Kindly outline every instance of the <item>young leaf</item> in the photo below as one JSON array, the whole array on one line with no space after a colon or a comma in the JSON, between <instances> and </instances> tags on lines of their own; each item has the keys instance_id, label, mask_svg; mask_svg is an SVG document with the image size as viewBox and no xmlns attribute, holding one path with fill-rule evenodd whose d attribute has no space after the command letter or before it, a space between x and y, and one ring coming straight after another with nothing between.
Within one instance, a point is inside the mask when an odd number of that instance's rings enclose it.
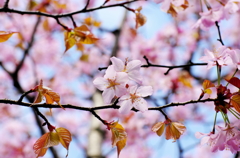
<instances>
[{"instance_id":1,"label":"young leaf","mask_svg":"<svg viewBox=\"0 0 240 158\"><path fill-rule=\"evenodd\" d=\"M145 24L147 20L147 18L142 14L140 12L142 9L142 7L137 8L135 11L136 11L135 15L136 13L136 24L135 28L137 29Z\"/></svg>"},{"instance_id":2,"label":"young leaf","mask_svg":"<svg viewBox=\"0 0 240 158\"><path fill-rule=\"evenodd\" d=\"M231 98L230 103L235 109L237 111L240 113L240 95L238 94L236 95L235 95Z\"/></svg>"},{"instance_id":3,"label":"young leaf","mask_svg":"<svg viewBox=\"0 0 240 158\"><path fill-rule=\"evenodd\" d=\"M34 153L38 155L37 156L36 158L44 156L46 154L47 148L45 148L46 145L49 139L50 135L50 133L45 133L44 135L37 140L33 146L33 150L36 152Z\"/></svg>"},{"instance_id":4,"label":"young leaf","mask_svg":"<svg viewBox=\"0 0 240 158\"><path fill-rule=\"evenodd\" d=\"M118 156L119 157L121 150L125 147L127 139L127 133L126 133L124 128L117 122L113 122L106 125L109 127L107 128L111 130L112 136L112 146L117 146Z\"/></svg>"},{"instance_id":5,"label":"young leaf","mask_svg":"<svg viewBox=\"0 0 240 158\"><path fill-rule=\"evenodd\" d=\"M74 28L75 35L77 38L78 36L77 41L82 43L85 44L92 44L96 43L96 41L100 40L94 36L90 31L88 27L86 25L82 25L79 27Z\"/></svg>"},{"instance_id":6,"label":"young leaf","mask_svg":"<svg viewBox=\"0 0 240 158\"><path fill-rule=\"evenodd\" d=\"M13 34L18 32L12 32L0 31L0 42L4 42L8 40L12 35Z\"/></svg>"},{"instance_id":7,"label":"young leaf","mask_svg":"<svg viewBox=\"0 0 240 158\"><path fill-rule=\"evenodd\" d=\"M152 131L157 133L158 136L161 136L162 135L164 131L165 125L163 122L159 122L157 123L152 127Z\"/></svg>"},{"instance_id":8,"label":"young leaf","mask_svg":"<svg viewBox=\"0 0 240 158\"><path fill-rule=\"evenodd\" d=\"M60 103L60 97L58 93L54 92L49 88L48 87L44 87L43 84L42 80L41 80L39 85L36 86L33 90L33 91L37 91L38 93L38 95L35 101L33 102L36 103L40 103L43 99L45 97L47 105L48 104L53 104L55 101L62 109L66 110L65 109Z\"/></svg>"},{"instance_id":9,"label":"young leaf","mask_svg":"<svg viewBox=\"0 0 240 158\"><path fill-rule=\"evenodd\" d=\"M203 84L202 84L204 92L204 93L211 94L212 93L211 89L208 88L215 87L215 86L212 82L208 80L204 80Z\"/></svg>"},{"instance_id":10,"label":"young leaf","mask_svg":"<svg viewBox=\"0 0 240 158\"><path fill-rule=\"evenodd\" d=\"M63 146L63 147L67 149L68 150L69 145L72 139L71 137L71 133L66 129L61 127L56 129L55 128L54 126L50 126L54 128L49 130L51 131L45 134L37 140L33 146L33 148L35 152L36 155L37 153L37 158L40 157L44 156L48 148L54 146L58 145L60 142ZM66 158L68 155L67 153Z\"/></svg>"},{"instance_id":11,"label":"young leaf","mask_svg":"<svg viewBox=\"0 0 240 158\"><path fill-rule=\"evenodd\" d=\"M236 77L231 78L230 80L226 80L226 81L240 89L240 80Z\"/></svg>"},{"instance_id":12,"label":"young leaf","mask_svg":"<svg viewBox=\"0 0 240 158\"><path fill-rule=\"evenodd\" d=\"M64 52L65 54L65 52L76 44L76 41L74 37L74 33L70 31L66 31L68 32L65 32L65 41L64 39L65 43L65 46L66 48Z\"/></svg>"},{"instance_id":13,"label":"young leaf","mask_svg":"<svg viewBox=\"0 0 240 158\"><path fill-rule=\"evenodd\" d=\"M72 140L71 134L67 129L60 127L61 128L57 128L56 131L60 139L60 143L64 146L63 147L67 149L67 152L69 148L69 145ZM68 153L67 153L66 158L68 155Z\"/></svg>"},{"instance_id":14,"label":"young leaf","mask_svg":"<svg viewBox=\"0 0 240 158\"><path fill-rule=\"evenodd\" d=\"M101 27L100 26L101 24L102 23L95 20L91 17L88 17L84 19L84 23L89 26Z\"/></svg>"}]
</instances>

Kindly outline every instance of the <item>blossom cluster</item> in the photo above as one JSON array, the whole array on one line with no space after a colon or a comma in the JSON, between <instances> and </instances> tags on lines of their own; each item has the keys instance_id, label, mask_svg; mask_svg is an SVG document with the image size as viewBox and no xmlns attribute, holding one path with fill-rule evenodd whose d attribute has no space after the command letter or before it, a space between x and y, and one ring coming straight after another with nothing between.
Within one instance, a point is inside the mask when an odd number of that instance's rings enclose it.
<instances>
[{"instance_id":1,"label":"blossom cluster","mask_svg":"<svg viewBox=\"0 0 240 158\"><path fill-rule=\"evenodd\" d=\"M216 125L215 128L217 129L218 133L215 133L211 132L207 134L198 132L194 135L198 138L204 137L202 139L201 141L201 144L207 144L211 146L211 150L212 152L216 152L217 150L221 150L221 151L225 149L229 150L233 153L238 153L236 152L240 151L240 122L238 119L236 123L227 124L225 127L223 127Z\"/></svg>"},{"instance_id":2,"label":"blossom cluster","mask_svg":"<svg viewBox=\"0 0 240 158\"><path fill-rule=\"evenodd\" d=\"M127 113L134 107L142 112L148 110L147 103L143 98L144 97L150 96L153 92L153 88L150 86L143 86L141 80L141 76L140 72L141 62L140 60L136 60L128 61L128 59L125 60L125 62L115 57L110 58L112 65L108 66L108 67L105 73L104 77L100 77L96 78L93 82L95 86L96 87L104 93L102 93L103 99L105 104L110 104L115 100L113 99L118 99L119 103L117 103L121 106L119 110L120 112L121 113Z\"/></svg>"},{"instance_id":3,"label":"blossom cluster","mask_svg":"<svg viewBox=\"0 0 240 158\"><path fill-rule=\"evenodd\" d=\"M220 66L235 65L239 70L240 68L240 50L238 49L231 49L225 46L220 46L220 47L212 51L205 49L204 54L205 52L205 56L204 56L199 59L208 63L208 69L212 68L213 66L220 65Z\"/></svg>"},{"instance_id":4,"label":"blossom cluster","mask_svg":"<svg viewBox=\"0 0 240 158\"><path fill-rule=\"evenodd\" d=\"M200 13L201 18L197 21L193 27L193 28L197 28L199 27L204 30L206 30L210 27L216 23L214 22L218 22L225 19L229 19L231 15L235 13L240 9L240 5L239 0L229 0L225 3L218 1L218 3L217 5L213 5L207 4L206 5L208 9L207 11L203 12Z\"/></svg>"}]
</instances>

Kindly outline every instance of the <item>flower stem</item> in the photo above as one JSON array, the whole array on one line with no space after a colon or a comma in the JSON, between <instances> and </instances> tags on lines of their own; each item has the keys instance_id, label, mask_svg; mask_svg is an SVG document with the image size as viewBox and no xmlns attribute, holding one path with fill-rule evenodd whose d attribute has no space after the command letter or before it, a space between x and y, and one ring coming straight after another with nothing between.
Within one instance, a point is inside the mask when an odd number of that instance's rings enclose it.
<instances>
[{"instance_id":1,"label":"flower stem","mask_svg":"<svg viewBox=\"0 0 240 158\"><path fill-rule=\"evenodd\" d=\"M229 108L229 110L236 118L240 119L240 118L239 118L240 114L233 109ZM237 115L238 115L238 116L237 116Z\"/></svg>"},{"instance_id":2,"label":"flower stem","mask_svg":"<svg viewBox=\"0 0 240 158\"><path fill-rule=\"evenodd\" d=\"M218 83L218 87L220 85L221 75L221 67L217 62L217 69Z\"/></svg>"},{"instance_id":3,"label":"flower stem","mask_svg":"<svg viewBox=\"0 0 240 158\"><path fill-rule=\"evenodd\" d=\"M217 112L216 111L214 119L214 123L212 132L214 135L215 131L215 128L217 116Z\"/></svg>"}]
</instances>

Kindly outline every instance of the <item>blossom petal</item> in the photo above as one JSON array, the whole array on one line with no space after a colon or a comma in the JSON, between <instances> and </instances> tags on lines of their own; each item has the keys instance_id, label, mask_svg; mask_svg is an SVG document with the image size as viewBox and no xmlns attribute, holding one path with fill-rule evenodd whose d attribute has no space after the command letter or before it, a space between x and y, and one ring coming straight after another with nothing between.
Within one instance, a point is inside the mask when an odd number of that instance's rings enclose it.
<instances>
[{"instance_id":1,"label":"blossom petal","mask_svg":"<svg viewBox=\"0 0 240 158\"><path fill-rule=\"evenodd\" d=\"M137 89L136 94L137 95L142 97L146 97L147 96L152 95L153 91L153 90L152 86L141 86Z\"/></svg>"},{"instance_id":2,"label":"blossom petal","mask_svg":"<svg viewBox=\"0 0 240 158\"><path fill-rule=\"evenodd\" d=\"M126 67L127 71L128 72L136 70L140 70L141 65L141 61L139 60L133 60L129 62L128 62Z\"/></svg>"},{"instance_id":3,"label":"blossom petal","mask_svg":"<svg viewBox=\"0 0 240 158\"><path fill-rule=\"evenodd\" d=\"M93 82L94 86L100 90L102 91L106 89L108 85L108 82L105 78L101 77L97 77Z\"/></svg>"},{"instance_id":4,"label":"blossom petal","mask_svg":"<svg viewBox=\"0 0 240 158\"><path fill-rule=\"evenodd\" d=\"M142 83L142 77L139 71L136 70L128 72L129 79L130 79L140 84Z\"/></svg>"},{"instance_id":5,"label":"blossom petal","mask_svg":"<svg viewBox=\"0 0 240 158\"><path fill-rule=\"evenodd\" d=\"M113 65L110 65L107 69L104 76L105 79L115 79L116 75L116 71L114 69Z\"/></svg>"},{"instance_id":6,"label":"blossom petal","mask_svg":"<svg viewBox=\"0 0 240 158\"><path fill-rule=\"evenodd\" d=\"M135 100L133 104L134 107L142 112L144 112L148 110L148 106L146 105L148 105L146 101L147 100L145 100L142 98L139 98L135 99Z\"/></svg>"},{"instance_id":7,"label":"blossom petal","mask_svg":"<svg viewBox=\"0 0 240 158\"><path fill-rule=\"evenodd\" d=\"M102 93L103 99L105 104L110 104L112 100L115 95L114 89L113 88L109 88L103 91L105 92Z\"/></svg>"},{"instance_id":8,"label":"blossom petal","mask_svg":"<svg viewBox=\"0 0 240 158\"><path fill-rule=\"evenodd\" d=\"M125 114L129 113L132 108L133 107L130 99L128 100L122 101L120 105L121 107L120 106L119 111L121 114Z\"/></svg>"},{"instance_id":9,"label":"blossom petal","mask_svg":"<svg viewBox=\"0 0 240 158\"><path fill-rule=\"evenodd\" d=\"M117 72L116 77L116 83L125 84L127 83L129 79L128 78L127 74L124 72ZM125 85L124 84L124 86L125 86Z\"/></svg>"},{"instance_id":10,"label":"blossom petal","mask_svg":"<svg viewBox=\"0 0 240 158\"><path fill-rule=\"evenodd\" d=\"M114 57L110 58L110 59L114 67L115 71L120 72L122 72L124 70L124 66L125 66L123 61L115 57Z\"/></svg>"}]
</instances>

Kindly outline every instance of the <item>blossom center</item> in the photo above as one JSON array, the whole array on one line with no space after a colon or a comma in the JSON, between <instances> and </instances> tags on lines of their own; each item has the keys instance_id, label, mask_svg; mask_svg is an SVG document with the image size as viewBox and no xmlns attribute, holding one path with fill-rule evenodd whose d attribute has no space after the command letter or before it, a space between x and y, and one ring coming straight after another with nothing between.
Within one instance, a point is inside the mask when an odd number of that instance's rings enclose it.
<instances>
[{"instance_id":1,"label":"blossom center","mask_svg":"<svg viewBox=\"0 0 240 158\"><path fill-rule=\"evenodd\" d=\"M135 94L131 94L130 92L130 97L132 101L133 104L134 102L138 97L139 99L139 96L134 93Z\"/></svg>"},{"instance_id":2,"label":"blossom center","mask_svg":"<svg viewBox=\"0 0 240 158\"><path fill-rule=\"evenodd\" d=\"M108 79L107 79L109 84L108 84L107 88L109 88L113 87L115 89L116 84L117 85L121 85L118 83L114 81L116 80Z\"/></svg>"}]
</instances>

